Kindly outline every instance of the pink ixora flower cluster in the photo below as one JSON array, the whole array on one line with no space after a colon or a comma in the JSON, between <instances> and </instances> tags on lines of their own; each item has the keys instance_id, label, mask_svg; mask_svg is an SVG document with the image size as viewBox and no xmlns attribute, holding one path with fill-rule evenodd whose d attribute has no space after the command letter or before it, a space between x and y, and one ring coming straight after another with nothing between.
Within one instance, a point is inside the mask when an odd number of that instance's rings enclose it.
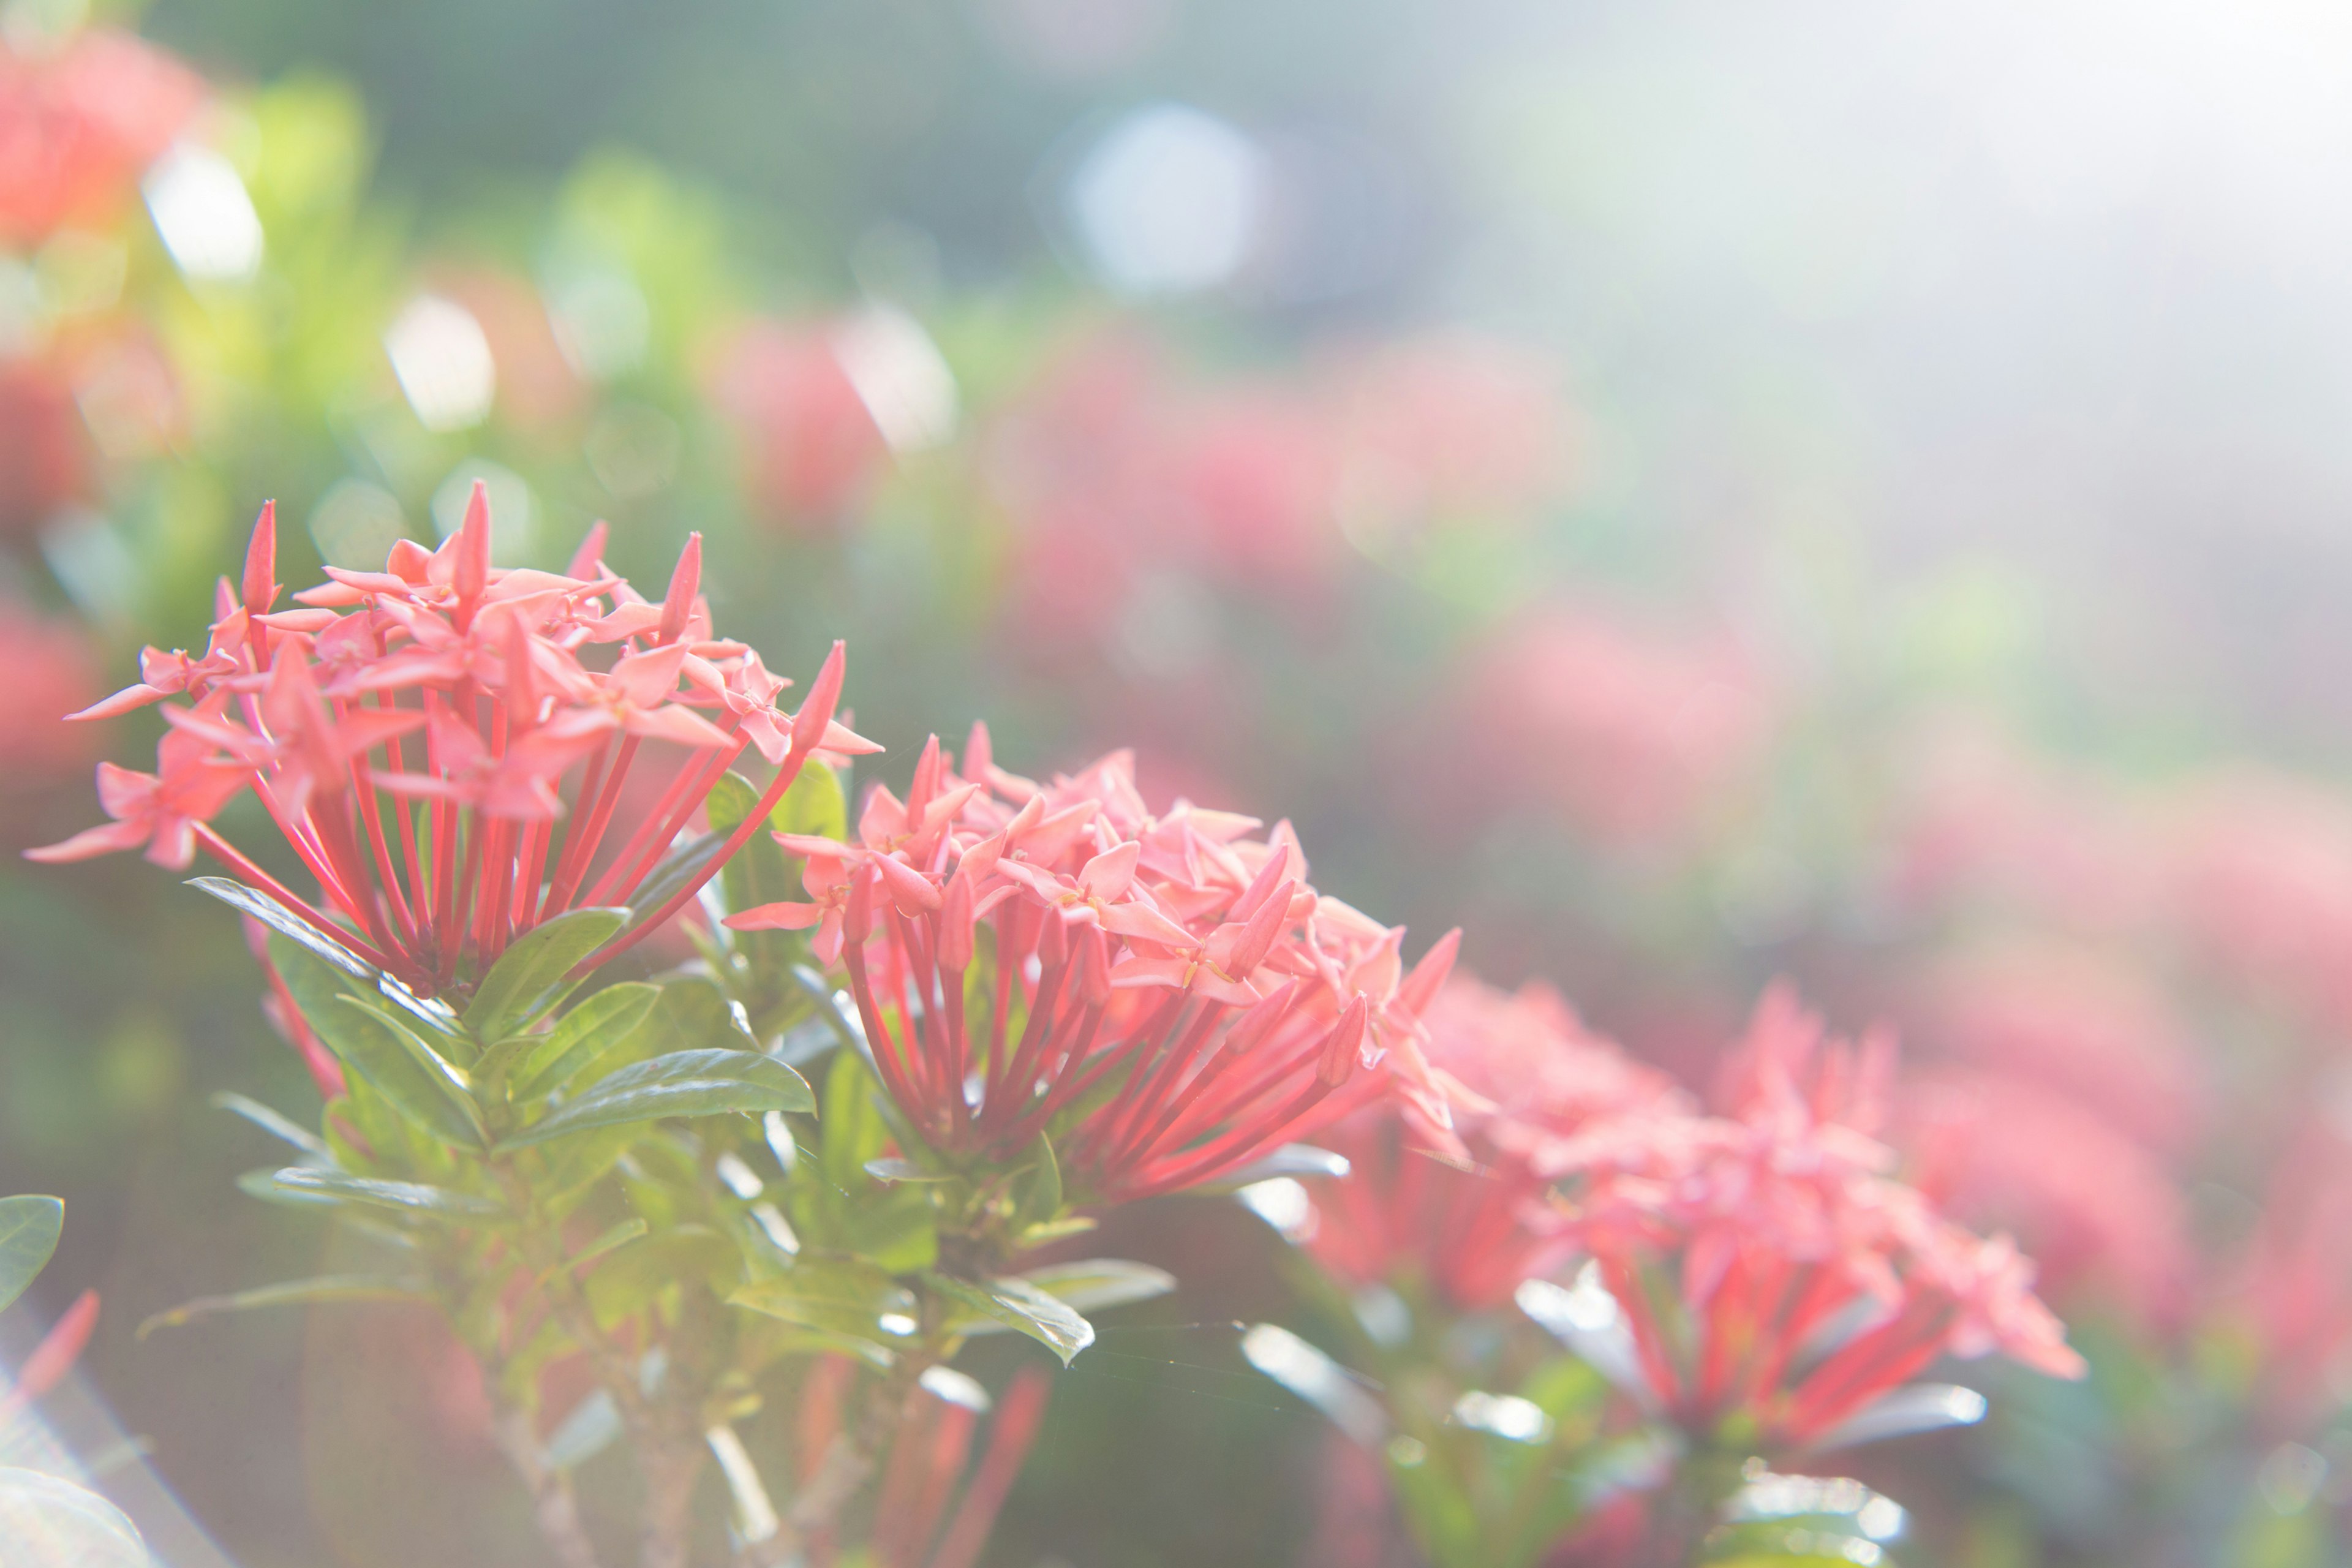
<instances>
[{"instance_id":1,"label":"pink ixora flower cluster","mask_svg":"<svg viewBox=\"0 0 2352 1568\"><path fill-rule=\"evenodd\" d=\"M692 879L640 918L602 956L611 957L675 913L756 827L812 753L877 750L832 720L844 673L838 644L796 716L775 706L783 686L744 645L715 638L699 588L699 536L690 537L663 601L648 602L602 564L600 524L563 574L491 567L488 506L478 485L461 527L436 552L402 541L381 573L327 569L331 582L295 596L302 607L278 609L273 511L263 510L238 586L222 580L209 644L202 655L146 649L142 681L78 714L99 719L170 699L155 773L100 764L98 792L113 822L30 855L61 861L142 847L157 864L185 868L199 847L238 879L425 994L468 986L517 936L571 909L628 901L736 757L751 746L778 768L766 800ZM315 905L261 868L211 826L211 819L249 784L320 890ZM651 805L624 812L638 771L663 781Z\"/></svg>"},{"instance_id":2,"label":"pink ixora flower cluster","mask_svg":"<svg viewBox=\"0 0 2352 1568\"><path fill-rule=\"evenodd\" d=\"M1453 1103L1453 1132L1425 1124L1409 1106L1384 1104L1362 1110L1319 1137L1318 1142L1349 1160L1348 1178L1316 1183L1312 1227L1304 1243L1321 1267L1351 1285L1393 1284L1430 1291L1453 1307L1473 1310L1503 1306L1523 1281L1552 1272L1576 1249L1575 1237L1548 1221L1548 1180L1535 1170L1537 1154L1601 1119L1679 1106L1683 1098L1665 1076L1631 1061L1613 1044L1589 1034L1562 997L1538 983L1511 994L1459 974L1440 991L1424 1015L1430 1066Z\"/></svg>"},{"instance_id":3,"label":"pink ixora flower cluster","mask_svg":"<svg viewBox=\"0 0 2352 1568\"><path fill-rule=\"evenodd\" d=\"M1570 1202L1566 1226L1593 1259L1625 1322L1647 1394L1677 1426L1706 1441L1734 1422L1737 1440L1794 1448L1834 1439L1836 1427L1943 1357L2002 1352L2051 1375L2079 1376L2084 1366L2031 1288L2032 1267L2005 1237L1981 1238L1941 1216L1922 1193L1890 1175L1894 1153L1874 1136L1892 1069L1891 1045L1882 1037L1856 1046L1824 1039L1822 1024L1777 987L1764 997L1735 1063L1734 1111L1726 1117L1642 1113L1604 1122L1543 1152L1537 1164L1562 1181Z\"/></svg>"},{"instance_id":4,"label":"pink ixora flower cluster","mask_svg":"<svg viewBox=\"0 0 2352 1568\"><path fill-rule=\"evenodd\" d=\"M852 843L779 835L785 849L806 859L808 901L766 905L729 918L738 929L818 927L815 952L845 966L879 1078L916 1133L950 1163L1012 1157L1049 1129L1064 1177L1096 1201L1129 1201L1218 1179L1393 1089L1442 1127L1450 1114L1424 1054L1422 1017L1452 963L1451 936L1407 972L1401 952L1403 934L1313 889L1293 830L1183 804L1154 817L1138 795L1126 752L1042 786L993 766L985 729L976 726L961 764L932 740L902 801L878 786L869 795Z\"/></svg>"}]
</instances>

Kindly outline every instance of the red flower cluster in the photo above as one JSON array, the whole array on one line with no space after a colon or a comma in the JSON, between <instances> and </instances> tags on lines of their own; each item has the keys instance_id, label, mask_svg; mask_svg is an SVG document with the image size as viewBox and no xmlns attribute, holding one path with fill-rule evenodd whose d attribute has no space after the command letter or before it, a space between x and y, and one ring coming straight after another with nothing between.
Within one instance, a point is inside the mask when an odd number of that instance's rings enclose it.
<instances>
[{"instance_id":1,"label":"red flower cluster","mask_svg":"<svg viewBox=\"0 0 2352 1568\"><path fill-rule=\"evenodd\" d=\"M68 223L103 220L125 199L142 174L193 119L204 100L203 82L184 67L129 34L93 29L51 50L25 50L0 41L0 244L32 246Z\"/></svg>"},{"instance_id":2,"label":"red flower cluster","mask_svg":"<svg viewBox=\"0 0 2352 1568\"><path fill-rule=\"evenodd\" d=\"M934 739L921 757L904 803L878 786L868 797L853 843L779 835L788 852L805 858L809 902L770 904L729 918L738 929L818 927L818 956L845 963L879 1077L916 1132L949 1161L1010 1157L1052 1125L1061 1171L1094 1201L1129 1201L1214 1180L1345 1115L1393 1085L1440 1127L1449 1113L1423 1053L1421 1016L1450 968L1454 941L1443 941L1409 973L1401 962L1402 928L1387 928L1307 885L1306 860L1286 822L1256 838L1255 819L1180 805L1155 818L1134 790L1131 758L1119 752L1043 786L992 766L985 728L975 727L961 773Z\"/></svg>"},{"instance_id":3,"label":"red flower cluster","mask_svg":"<svg viewBox=\"0 0 2352 1568\"><path fill-rule=\"evenodd\" d=\"M1813 1443L1945 1354L1971 1357L1998 1351L2054 1376L2083 1371L2057 1321L2031 1291L2032 1266L2004 1237L1983 1239L1942 1218L1920 1192L1889 1176L1893 1153L1874 1136L1893 1062L1887 1041L1824 1042L1821 1020L1802 1013L1790 993L1778 988L1764 997L1736 1064L1733 1115L1702 1118L1668 1114L1617 1118L1552 1147L1537 1163L1567 1181L1574 1201L1570 1230L1592 1256L1630 1330L1643 1379L1660 1409L1691 1433L1711 1435L1728 1418L1743 1416L1764 1445Z\"/></svg>"},{"instance_id":4,"label":"red flower cluster","mask_svg":"<svg viewBox=\"0 0 2352 1568\"><path fill-rule=\"evenodd\" d=\"M1423 1284L1455 1307L1474 1310L1504 1305L1522 1281L1549 1273L1575 1249L1575 1238L1544 1221L1549 1180L1535 1172L1534 1156L1598 1119L1675 1105L1680 1099L1668 1079L1627 1059L1613 1044L1589 1034L1563 999L1538 983L1510 994L1460 975L1442 989L1424 1015L1431 1067L1455 1110L1454 1134L1418 1122L1407 1107L1378 1106L1360 1112L1318 1140L1351 1163L1349 1178L1316 1184L1314 1228L1306 1244L1319 1264L1350 1284Z\"/></svg>"},{"instance_id":5,"label":"red flower cluster","mask_svg":"<svg viewBox=\"0 0 2352 1568\"><path fill-rule=\"evenodd\" d=\"M732 762L751 745L779 768L765 802L687 885L637 920L602 956L614 956L675 913L753 831L812 752L877 750L832 720L844 672L838 644L797 716L775 706L783 685L746 646L714 638L699 587L700 536L690 537L662 603L648 603L601 563L601 524L563 574L490 567L488 500L478 485L461 528L436 552L404 540L379 574L327 568L331 582L295 596L306 608L276 610L274 512L264 508L238 588L222 580L209 646L202 655L145 649L142 681L76 716L98 719L177 696L154 774L100 764L98 790L113 822L31 855L59 861L143 847L157 864L184 868L199 846L244 881L425 994L469 984L516 937L569 909L627 901ZM320 889L320 908L285 886L216 833L209 820L249 784ZM621 822L634 769L675 756L654 804Z\"/></svg>"}]
</instances>

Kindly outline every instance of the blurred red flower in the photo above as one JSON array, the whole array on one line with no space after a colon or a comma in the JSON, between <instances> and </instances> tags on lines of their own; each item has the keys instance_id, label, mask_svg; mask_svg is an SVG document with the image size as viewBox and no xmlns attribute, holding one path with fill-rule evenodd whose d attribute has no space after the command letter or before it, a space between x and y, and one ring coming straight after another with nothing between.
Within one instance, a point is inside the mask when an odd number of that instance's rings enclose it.
<instances>
[{"instance_id":1,"label":"blurred red flower","mask_svg":"<svg viewBox=\"0 0 2352 1568\"><path fill-rule=\"evenodd\" d=\"M63 226L107 221L128 198L143 171L191 122L206 97L202 80L176 60L128 33L94 28L48 48L0 42L0 243L32 247Z\"/></svg>"}]
</instances>

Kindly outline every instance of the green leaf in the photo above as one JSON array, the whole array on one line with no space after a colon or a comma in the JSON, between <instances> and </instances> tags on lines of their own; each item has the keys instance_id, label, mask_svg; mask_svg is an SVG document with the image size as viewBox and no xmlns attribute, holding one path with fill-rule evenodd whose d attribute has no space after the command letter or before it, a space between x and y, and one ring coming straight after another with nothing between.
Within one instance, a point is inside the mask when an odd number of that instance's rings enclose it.
<instances>
[{"instance_id":1,"label":"green leaf","mask_svg":"<svg viewBox=\"0 0 2352 1568\"><path fill-rule=\"evenodd\" d=\"M734 1004L716 983L704 976L689 976L664 982L654 1015L646 1026L655 1050L667 1052L691 1048L729 1049L758 1053L758 1046Z\"/></svg>"},{"instance_id":2,"label":"green leaf","mask_svg":"<svg viewBox=\"0 0 2352 1568\"><path fill-rule=\"evenodd\" d=\"M583 1130L671 1117L693 1117L733 1112L807 1111L815 1107L808 1084L788 1067L751 1051L697 1049L673 1053L632 1065L602 1080L531 1127L509 1136L499 1146L509 1150Z\"/></svg>"},{"instance_id":3,"label":"green leaf","mask_svg":"<svg viewBox=\"0 0 2352 1568\"><path fill-rule=\"evenodd\" d=\"M1158 1298L1173 1290L1178 1283L1172 1275L1151 1266L1121 1259L1100 1258L1045 1267L1025 1271L1019 1277L1082 1314Z\"/></svg>"},{"instance_id":4,"label":"green leaf","mask_svg":"<svg viewBox=\"0 0 2352 1568\"><path fill-rule=\"evenodd\" d=\"M478 1039L494 1040L514 1033L561 1001L577 983L567 978L572 969L614 936L629 920L630 910L625 908L591 908L572 910L541 924L516 940L479 982L462 1021Z\"/></svg>"},{"instance_id":5,"label":"green leaf","mask_svg":"<svg viewBox=\"0 0 2352 1568\"><path fill-rule=\"evenodd\" d=\"M634 1217L613 1226L580 1251L543 1273L542 1281L560 1271L577 1270L646 1234L649 1228L646 1219Z\"/></svg>"},{"instance_id":6,"label":"green leaf","mask_svg":"<svg viewBox=\"0 0 2352 1568\"><path fill-rule=\"evenodd\" d=\"M723 1299L742 1281L742 1255L732 1239L708 1226L691 1225L660 1231L616 1252L585 1281L585 1291L598 1321L608 1328L646 1309L672 1286L688 1279L702 1281Z\"/></svg>"},{"instance_id":7,"label":"green leaf","mask_svg":"<svg viewBox=\"0 0 2352 1568\"><path fill-rule=\"evenodd\" d=\"M421 1184L358 1177L338 1171L299 1165L278 1171L274 1184L282 1190L297 1194L313 1194L341 1201L462 1223L509 1217L504 1207L491 1199Z\"/></svg>"},{"instance_id":8,"label":"green leaf","mask_svg":"<svg viewBox=\"0 0 2352 1568\"><path fill-rule=\"evenodd\" d=\"M941 1183L958 1179L955 1173L928 1170L902 1158L883 1157L866 1161L863 1169L877 1180L887 1184L906 1183L920 1184Z\"/></svg>"},{"instance_id":9,"label":"green leaf","mask_svg":"<svg viewBox=\"0 0 2352 1568\"><path fill-rule=\"evenodd\" d=\"M1015 1187L1015 1206L1012 1223L1016 1231L1052 1221L1063 1207L1064 1191L1058 1163L1049 1139L1042 1131L1035 1140L1036 1163L1027 1174L1017 1181Z\"/></svg>"},{"instance_id":10,"label":"green leaf","mask_svg":"<svg viewBox=\"0 0 2352 1568\"><path fill-rule=\"evenodd\" d=\"M652 1013L663 988L646 983L625 983L599 991L565 1016L545 1037L524 1037L534 1043L508 1079L518 1101L558 1089L628 1037Z\"/></svg>"},{"instance_id":11,"label":"green leaf","mask_svg":"<svg viewBox=\"0 0 2352 1568\"><path fill-rule=\"evenodd\" d=\"M394 1012L368 998L347 994L339 997L341 1030L373 1065L375 1070L355 1059L352 1065L416 1124L448 1143L479 1149L488 1140L482 1116L464 1074L438 1055ZM398 1058L404 1058L406 1070L404 1074Z\"/></svg>"},{"instance_id":12,"label":"green leaf","mask_svg":"<svg viewBox=\"0 0 2352 1568\"><path fill-rule=\"evenodd\" d=\"M16 1300L51 1259L62 1232L63 1203L59 1198L43 1195L24 1195L0 1199L0 1311Z\"/></svg>"},{"instance_id":13,"label":"green leaf","mask_svg":"<svg viewBox=\"0 0 2352 1568\"><path fill-rule=\"evenodd\" d=\"M266 893L230 879L208 876L189 879L188 884L248 915L347 975L373 983L379 973L375 967Z\"/></svg>"},{"instance_id":14,"label":"green leaf","mask_svg":"<svg viewBox=\"0 0 2352 1568\"><path fill-rule=\"evenodd\" d=\"M135 1338L142 1341L156 1330L180 1326L201 1317L262 1308L323 1303L429 1300L430 1289L423 1280L352 1274L324 1276L268 1285L232 1293L197 1298L146 1319L137 1329Z\"/></svg>"},{"instance_id":15,"label":"green leaf","mask_svg":"<svg viewBox=\"0 0 2352 1568\"><path fill-rule=\"evenodd\" d=\"M634 908L649 917L667 905L671 898L699 877L726 839L724 834L706 833L670 852L635 889Z\"/></svg>"},{"instance_id":16,"label":"green leaf","mask_svg":"<svg viewBox=\"0 0 2352 1568\"><path fill-rule=\"evenodd\" d=\"M1230 1194L1260 1181L1281 1177L1294 1178L1310 1176L1345 1178L1349 1173L1349 1163L1344 1155L1305 1144L1285 1144L1266 1155L1213 1182L1188 1190L1200 1194Z\"/></svg>"},{"instance_id":17,"label":"green leaf","mask_svg":"<svg viewBox=\"0 0 2352 1568\"><path fill-rule=\"evenodd\" d=\"M401 1117L440 1142L479 1147L478 1115L470 1097L457 1087L446 1064L440 1064L415 1036L364 1004L347 1000L350 982L340 971L299 945L275 933L268 942L269 953L302 1016L331 1050Z\"/></svg>"},{"instance_id":18,"label":"green leaf","mask_svg":"<svg viewBox=\"0 0 2352 1568\"><path fill-rule=\"evenodd\" d=\"M1094 1328L1068 1304L1029 1281L1016 1277L1001 1277L981 1281L970 1281L935 1273L925 1277L929 1287L965 1310L949 1321L950 1332L969 1334L988 1331L991 1324L1001 1325L1030 1336L1055 1352L1066 1365L1094 1341Z\"/></svg>"},{"instance_id":19,"label":"green leaf","mask_svg":"<svg viewBox=\"0 0 2352 1568\"><path fill-rule=\"evenodd\" d=\"M869 1340L896 1338L878 1325L883 1317L894 1317L914 1323L919 1308L914 1294L877 1266L855 1260L803 1257L790 1268L743 1285L728 1297L730 1303L803 1327Z\"/></svg>"},{"instance_id":20,"label":"green leaf","mask_svg":"<svg viewBox=\"0 0 2352 1568\"><path fill-rule=\"evenodd\" d=\"M821 761L810 760L781 797L771 815L770 824L776 831L844 840L847 834L846 803L838 775Z\"/></svg>"},{"instance_id":21,"label":"green leaf","mask_svg":"<svg viewBox=\"0 0 2352 1568\"><path fill-rule=\"evenodd\" d=\"M261 1201L296 1209L334 1205L339 1200L320 1194L298 1194L278 1186L276 1181L278 1167L248 1170L236 1177L236 1184L245 1194Z\"/></svg>"},{"instance_id":22,"label":"green leaf","mask_svg":"<svg viewBox=\"0 0 2352 1568\"><path fill-rule=\"evenodd\" d=\"M215 1108L233 1112L304 1152L323 1159L329 1157L328 1146L320 1137L267 1106L234 1091L221 1091L213 1095L209 1101Z\"/></svg>"},{"instance_id":23,"label":"green leaf","mask_svg":"<svg viewBox=\"0 0 2352 1568\"><path fill-rule=\"evenodd\" d=\"M821 1161L824 1175L836 1189L855 1192L868 1161L880 1157L887 1140L887 1128L873 1104L874 1080L856 1051L837 1049L827 1070L823 1114L818 1124L822 1137Z\"/></svg>"}]
</instances>

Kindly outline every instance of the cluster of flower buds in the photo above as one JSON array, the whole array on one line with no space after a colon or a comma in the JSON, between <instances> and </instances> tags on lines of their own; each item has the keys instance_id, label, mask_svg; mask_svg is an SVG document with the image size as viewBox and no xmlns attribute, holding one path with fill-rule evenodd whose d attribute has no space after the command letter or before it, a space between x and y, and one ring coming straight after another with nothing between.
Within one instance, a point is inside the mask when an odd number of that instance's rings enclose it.
<instances>
[{"instance_id":1,"label":"cluster of flower buds","mask_svg":"<svg viewBox=\"0 0 2352 1568\"><path fill-rule=\"evenodd\" d=\"M2084 1369L2058 1321L2032 1292L2032 1267L2005 1237L1979 1237L1938 1215L1925 1194L1890 1175L1895 1154L1874 1136L1892 1069L1890 1041L1825 1041L1821 1023L1780 987L1765 996L1736 1061L1732 1114L1703 1118L1668 1110L1609 1119L1537 1154L1537 1168L1565 1182L1574 1202L1567 1230L1591 1258L1629 1331L1645 1394L1683 1429L1705 1438L1735 1416L1767 1448L1838 1442L1840 1426L1946 1354L1966 1358L1998 1352L2054 1376L2079 1376Z\"/></svg>"},{"instance_id":2,"label":"cluster of flower buds","mask_svg":"<svg viewBox=\"0 0 2352 1568\"><path fill-rule=\"evenodd\" d=\"M1257 837L1257 820L1181 804L1154 817L1135 791L1130 757L1119 752L1043 786L993 766L985 728L975 727L961 765L933 739L918 763L907 800L875 788L849 844L780 834L784 849L805 859L808 901L769 904L729 918L737 929L817 927L814 951L845 966L878 1076L914 1133L950 1164L1013 1158L1049 1129L1062 1174L1094 1202L1129 1201L1218 1180L1394 1089L1440 1128L1450 1114L1423 1052L1422 1016L1449 971L1455 943L1449 936L1408 973L1402 961L1402 935L1307 885L1306 859L1287 822Z\"/></svg>"},{"instance_id":3,"label":"cluster of flower buds","mask_svg":"<svg viewBox=\"0 0 2352 1568\"><path fill-rule=\"evenodd\" d=\"M404 540L380 573L327 569L330 583L294 596L302 607L278 610L273 510L264 508L237 586L222 579L208 647L201 656L147 648L140 682L75 716L100 719L173 698L154 774L100 764L98 793L113 821L31 855L59 861L143 847L156 863L184 868L200 847L238 879L424 995L468 987L516 938L570 909L628 903L732 763L750 746L778 768L764 802L716 852L636 918L595 961L609 959L672 916L749 837L811 756L878 750L833 720L845 670L837 644L796 715L775 706L784 682L742 644L717 639L699 593L700 536L689 538L662 602L648 602L603 565L600 524L562 574L491 567L488 505L478 484L461 527L436 552ZM320 890L313 904L230 844L210 822L248 784ZM649 805L632 775L650 772L661 782Z\"/></svg>"},{"instance_id":4,"label":"cluster of flower buds","mask_svg":"<svg viewBox=\"0 0 2352 1568\"><path fill-rule=\"evenodd\" d=\"M1601 1118L1681 1105L1683 1097L1665 1076L1630 1061L1613 1044L1590 1034L1559 994L1537 982L1511 994L1459 973L1438 993L1424 1015L1430 1065L1454 1110L1452 1131L1428 1124L1408 1105L1391 1103L1366 1108L1318 1140L1349 1162L1349 1177L1316 1184L1312 1230L1302 1239L1321 1267L1351 1285L1407 1284L1430 1290L1455 1309L1476 1310L1506 1305L1521 1281L1551 1273L1576 1249L1575 1238L1547 1220L1549 1181L1535 1171L1535 1155Z\"/></svg>"}]
</instances>

